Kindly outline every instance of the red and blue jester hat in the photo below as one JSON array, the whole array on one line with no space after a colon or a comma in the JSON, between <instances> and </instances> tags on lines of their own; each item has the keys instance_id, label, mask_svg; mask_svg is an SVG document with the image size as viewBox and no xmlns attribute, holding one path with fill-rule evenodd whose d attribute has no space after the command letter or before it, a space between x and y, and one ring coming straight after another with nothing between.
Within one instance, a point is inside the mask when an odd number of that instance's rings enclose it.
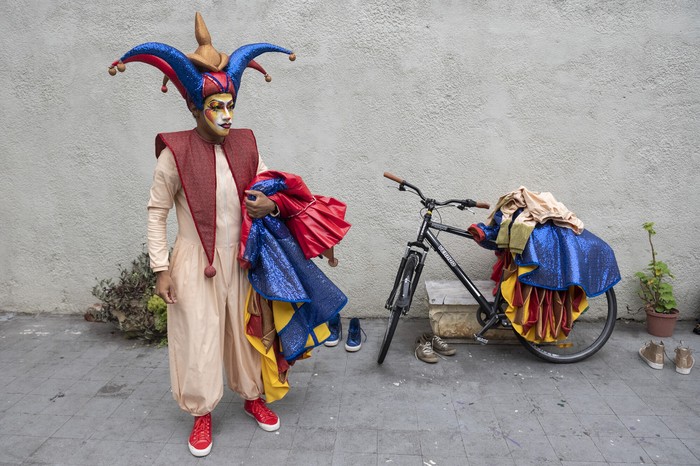
<instances>
[{"instance_id":1,"label":"red and blue jester hat","mask_svg":"<svg viewBox=\"0 0 700 466\"><path fill-rule=\"evenodd\" d=\"M210 34L201 16L197 11L195 18L195 33L199 46L194 53L186 55L169 45L156 42L150 42L135 46L109 67L109 73L113 76L125 70L125 63L142 62L156 67L165 74L161 91L167 92L166 82L171 80L185 100L202 110L206 96L218 93L230 93L236 101L242 75L247 66L264 74L266 81L271 81L270 75L253 59L266 52L278 52L287 54L292 62L296 57L292 51L270 43L257 43L241 46L229 55L218 51L212 46Z\"/></svg>"}]
</instances>

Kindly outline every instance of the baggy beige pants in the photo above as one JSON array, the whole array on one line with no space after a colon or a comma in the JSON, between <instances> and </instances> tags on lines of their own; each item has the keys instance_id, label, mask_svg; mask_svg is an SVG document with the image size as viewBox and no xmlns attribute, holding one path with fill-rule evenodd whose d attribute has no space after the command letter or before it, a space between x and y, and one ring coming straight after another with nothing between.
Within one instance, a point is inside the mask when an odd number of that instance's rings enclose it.
<instances>
[{"instance_id":1,"label":"baggy beige pants","mask_svg":"<svg viewBox=\"0 0 700 466\"><path fill-rule=\"evenodd\" d=\"M212 411L223 395L223 378L225 373L228 386L245 399L256 399L263 393L261 370L261 356L245 338L244 309L249 283L237 260L241 220L241 210L234 180L220 147L216 145L217 165L217 223L215 256L213 264L217 271L213 278L205 278L204 270L208 263L184 195L172 154L168 149L163 150L157 162L149 203L148 244L152 267L155 271L169 269L176 291L177 303L168 306L168 338L171 381L173 396L182 409L194 415L203 415ZM178 223L178 233L171 259L168 263L166 231L167 212L175 204ZM260 162L258 172L265 169L264 163Z\"/></svg>"}]
</instances>

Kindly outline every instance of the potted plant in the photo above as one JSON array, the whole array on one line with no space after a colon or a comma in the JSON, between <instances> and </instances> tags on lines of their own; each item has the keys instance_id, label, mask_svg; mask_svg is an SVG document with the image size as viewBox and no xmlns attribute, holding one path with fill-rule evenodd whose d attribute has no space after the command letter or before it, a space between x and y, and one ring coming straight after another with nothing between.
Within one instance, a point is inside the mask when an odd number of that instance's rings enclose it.
<instances>
[{"instance_id":1,"label":"potted plant","mask_svg":"<svg viewBox=\"0 0 700 466\"><path fill-rule=\"evenodd\" d=\"M667 280L674 278L666 263L657 259L652 239L656 233L653 222L643 223L643 228L647 231L651 250L652 259L645 271L641 271L634 274L640 281L639 297L645 302L643 307L647 316L646 325L649 334L660 337L672 337L679 312L674 298L673 287Z\"/></svg>"}]
</instances>

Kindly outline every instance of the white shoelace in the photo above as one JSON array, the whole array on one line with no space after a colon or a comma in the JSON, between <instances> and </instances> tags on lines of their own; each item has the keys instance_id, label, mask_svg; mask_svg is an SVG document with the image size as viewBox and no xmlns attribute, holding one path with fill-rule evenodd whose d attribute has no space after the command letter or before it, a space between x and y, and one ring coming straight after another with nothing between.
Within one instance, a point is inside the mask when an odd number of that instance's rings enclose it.
<instances>
[{"instance_id":1,"label":"white shoelace","mask_svg":"<svg viewBox=\"0 0 700 466\"><path fill-rule=\"evenodd\" d=\"M417 345L415 352L414 352L416 359L420 360L420 359L417 354L420 348L425 355L428 355L435 354L433 350L432 345L430 341L427 341L427 342Z\"/></svg>"}]
</instances>

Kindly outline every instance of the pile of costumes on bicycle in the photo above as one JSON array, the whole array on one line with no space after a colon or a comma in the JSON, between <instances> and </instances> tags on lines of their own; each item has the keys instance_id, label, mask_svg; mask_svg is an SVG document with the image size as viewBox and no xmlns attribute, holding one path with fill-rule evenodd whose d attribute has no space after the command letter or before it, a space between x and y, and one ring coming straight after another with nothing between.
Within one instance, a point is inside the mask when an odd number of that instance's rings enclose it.
<instances>
[{"instance_id":1,"label":"pile of costumes on bicycle","mask_svg":"<svg viewBox=\"0 0 700 466\"><path fill-rule=\"evenodd\" d=\"M223 396L224 367L227 385L245 400L242 407L265 432L279 429L280 419L266 404L284 397L288 390L287 372L297 359L310 357L310 350L331 337L327 322L335 318L348 299L310 259L324 254L334 266L333 248L351 227L345 220L345 205L335 199L312 195L299 176L268 170L260 156L251 130L230 128L243 71L250 67L270 77L254 59L265 52L279 52L295 58L290 50L268 43L246 44L229 55L216 50L199 12L195 18L195 33L199 46L194 53L186 55L166 44L151 42L134 47L108 68L111 75L123 70L128 62L143 62L158 68L165 76L161 90L167 92L166 82L170 80L185 100L198 125L192 130L159 134L156 139L156 165L148 208L148 249L156 279L156 291L168 304L168 343L172 392L181 409L193 416L194 424L187 446L194 456L206 456L212 449L212 412ZM169 254L167 235L167 215L175 205L179 229L173 252Z\"/></svg>"},{"instance_id":2,"label":"pile of costumes on bicycle","mask_svg":"<svg viewBox=\"0 0 700 466\"><path fill-rule=\"evenodd\" d=\"M477 243L483 247L496 251L497 260L491 277L496 283L503 277L501 289L508 306L506 313L515 330L527 340L539 343L562 340L567 337L575 320L588 308L587 298L603 294L621 279L613 250L602 240L584 228L583 223L549 192L533 192L521 187L500 198L485 223L471 225L469 229Z\"/></svg>"}]
</instances>

